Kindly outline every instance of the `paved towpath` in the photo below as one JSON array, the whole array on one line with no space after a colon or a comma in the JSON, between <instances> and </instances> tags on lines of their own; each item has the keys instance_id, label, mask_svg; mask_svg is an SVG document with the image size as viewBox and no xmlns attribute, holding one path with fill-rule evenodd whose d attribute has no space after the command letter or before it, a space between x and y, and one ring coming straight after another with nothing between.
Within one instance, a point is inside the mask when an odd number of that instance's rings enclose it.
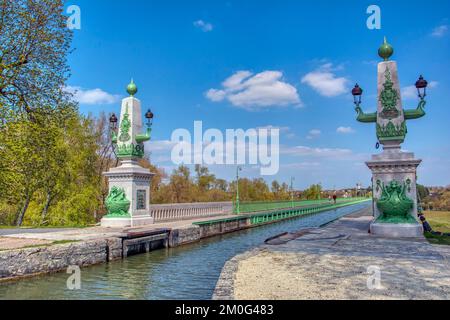
<instances>
[{"instance_id":1,"label":"paved towpath","mask_svg":"<svg viewBox=\"0 0 450 320\"><path fill-rule=\"evenodd\" d=\"M198 222L236 217L235 215L219 216L169 222L162 222L143 227L131 228L114 228L92 227L88 228L54 229L0 229L0 250L17 249L34 245L49 244L55 241L81 241L101 239L116 237L122 237L131 232L140 232L153 231L161 229L181 229L191 226L193 223Z\"/></svg>"},{"instance_id":2,"label":"paved towpath","mask_svg":"<svg viewBox=\"0 0 450 320\"><path fill-rule=\"evenodd\" d=\"M370 209L362 212L341 219L321 229L315 230L310 234L284 244L273 246L266 245L236 257L228 262L225 266L215 292L215 299L377 299L450 299L450 247L430 245L424 238L410 239L397 239L376 237L367 233L371 222ZM374 280L379 273L379 287Z\"/></svg>"}]
</instances>

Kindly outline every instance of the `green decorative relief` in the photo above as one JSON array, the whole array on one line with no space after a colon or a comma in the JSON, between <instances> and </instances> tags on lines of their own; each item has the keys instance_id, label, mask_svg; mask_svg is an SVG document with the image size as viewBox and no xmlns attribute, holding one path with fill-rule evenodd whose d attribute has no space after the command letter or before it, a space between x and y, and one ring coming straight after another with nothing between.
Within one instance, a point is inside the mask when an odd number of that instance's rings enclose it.
<instances>
[{"instance_id":1,"label":"green decorative relief","mask_svg":"<svg viewBox=\"0 0 450 320\"><path fill-rule=\"evenodd\" d=\"M143 144L135 144L131 143L129 144L119 144L117 147L117 155L119 158L136 157L141 158L143 157L145 152Z\"/></svg>"},{"instance_id":2,"label":"green decorative relief","mask_svg":"<svg viewBox=\"0 0 450 320\"><path fill-rule=\"evenodd\" d=\"M386 79L383 85L384 89L382 91L380 95L380 101L383 108L380 114L380 118L392 120L400 116L400 112L397 107L400 96L399 92L393 88L394 84L391 79L391 74L389 69L387 66L385 73L385 77Z\"/></svg>"},{"instance_id":3,"label":"green decorative relief","mask_svg":"<svg viewBox=\"0 0 450 320\"><path fill-rule=\"evenodd\" d=\"M126 197L124 189L116 187L112 187L112 188L105 202L108 213L107 217L128 217L129 215L130 201Z\"/></svg>"},{"instance_id":4,"label":"green decorative relief","mask_svg":"<svg viewBox=\"0 0 450 320\"><path fill-rule=\"evenodd\" d=\"M400 183L394 180L390 182L388 186L386 186L378 179L376 189L377 191L382 190L382 196L377 202L377 208L381 211L382 215L378 218L377 222L384 223L416 223L417 221L411 216L410 212L413 208L414 204L413 201L406 196L406 192L407 188L410 188L411 181Z\"/></svg>"},{"instance_id":5,"label":"green decorative relief","mask_svg":"<svg viewBox=\"0 0 450 320\"><path fill-rule=\"evenodd\" d=\"M119 141L124 142L128 142L131 138L130 133L131 123L129 119L129 116L128 107L127 105L125 114L123 115L123 119L120 126L120 132Z\"/></svg>"},{"instance_id":6,"label":"green decorative relief","mask_svg":"<svg viewBox=\"0 0 450 320\"><path fill-rule=\"evenodd\" d=\"M379 124L377 124L377 136L380 141L393 140L402 140L402 142L405 138L407 133L407 129L406 122L404 121L400 124L396 126L390 120L388 124L383 126Z\"/></svg>"}]
</instances>

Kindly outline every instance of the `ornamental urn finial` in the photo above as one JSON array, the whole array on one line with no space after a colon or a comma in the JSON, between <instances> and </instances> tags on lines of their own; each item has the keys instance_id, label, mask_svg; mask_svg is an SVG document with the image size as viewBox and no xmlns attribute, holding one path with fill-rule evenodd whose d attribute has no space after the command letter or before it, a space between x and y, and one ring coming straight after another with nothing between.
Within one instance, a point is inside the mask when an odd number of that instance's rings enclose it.
<instances>
[{"instance_id":1,"label":"ornamental urn finial","mask_svg":"<svg viewBox=\"0 0 450 320\"><path fill-rule=\"evenodd\" d=\"M385 60L383 61L388 61L391 56L393 55L394 51L393 47L388 43L386 37L384 37L384 42L381 46L378 51L379 56Z\"/></svg>"},{"instance_id":2,"label":"ornamental urn finial","mask_svg":"<svg viewBox=\"0 0 450 320\"><path fill-rule=\"evenodd\" d=\"M131 83L127 86L127 93L132 97L134 97L138 91L138 89L133 79L131 79Z\"/></svg>"}]
</instances>

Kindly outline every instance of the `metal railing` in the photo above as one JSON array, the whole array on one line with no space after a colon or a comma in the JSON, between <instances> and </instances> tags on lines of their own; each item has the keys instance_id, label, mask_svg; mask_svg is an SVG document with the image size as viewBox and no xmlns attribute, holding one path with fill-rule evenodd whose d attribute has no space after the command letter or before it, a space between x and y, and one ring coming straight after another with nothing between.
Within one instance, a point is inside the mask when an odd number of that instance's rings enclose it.
<instances>
[{"instance_id":1,"label":"metal railing","mask_svg":"<svg viewBox=\"0 0 450 320\"><path fill-rule=\"evenodd\" d=\"M276 201L266 202L262 201L258 202L239 202L239 214L246 213L261 212L280 209L296 208L299 207L314 206L322 204L329 204L333 202L333 200L325 199L319 200L309 200L287 201ZM339 198L336 203L341 203L345 201L359 200L364 198ZM233 213L237 214L236 204L237 203L233 202Z\"/></svg>"}]
</instances>

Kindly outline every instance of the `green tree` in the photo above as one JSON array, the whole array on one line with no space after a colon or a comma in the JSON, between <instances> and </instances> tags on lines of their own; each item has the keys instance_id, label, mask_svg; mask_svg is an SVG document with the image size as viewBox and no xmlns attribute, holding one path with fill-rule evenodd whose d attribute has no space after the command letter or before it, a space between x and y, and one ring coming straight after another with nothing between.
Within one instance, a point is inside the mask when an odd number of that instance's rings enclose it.
<instances>
[{"instance_id":1,"label":"green tree","mask_svg":"<svg viewBox=\"0 0 450 320\"><path fill-rule=\"evenodd\" d=\"M176 203L191 202L193 201L192 193L193 189L193 183L190 176L190 171L188 167L182 165L174 171L170 177L170 187L174 195Z\"/></svg>"},{"instance_id":2,"label":"green tree","mask_svg":"<svg viewBox=\"0 0 450 320\"><path fill-rule=\"evenodd\" d=\"M429 196L430 192L429 189L422 185L418 184L417 185L417 192L419 199L425 199Z\"/></svg>"},{"instance_id":3,"label":"green tree","mask_svg":"<svg viewBox=\"0 0 450 320\"><path fill-rule=\"evenodd\" d=\"M210 173L208 167L197 165L195 166L195 170L197 177L197 185L198 187L200 192L206 192L212 188L216 179L215 175L211 174Z\"/></svg>"},{"instance_id":4,"label":"green tree","mask_svg":"<svg viewBox=\"0 0 450 320\"><path fill-rule=\"evenodd\" d=\"M309 200L319 200L321 199L322 191L322 186L319 184L314 184L304 191L304 197Z\"/></svg>"},{"instance_id":5,"label":"green tree","mask_svg":"<svg viewBox=\"0 0 450 320\"><path fill-rule=\"evenodd\" d=\"M66 24L66 18L63 13L64 1L60 0L0 0L0 120L8 121L22 117L33 120L36 112L47 112L58 107L69 98L64 89L69 72L66 57L70 47L72 35Z\"/></svg>"}]
</instances>

